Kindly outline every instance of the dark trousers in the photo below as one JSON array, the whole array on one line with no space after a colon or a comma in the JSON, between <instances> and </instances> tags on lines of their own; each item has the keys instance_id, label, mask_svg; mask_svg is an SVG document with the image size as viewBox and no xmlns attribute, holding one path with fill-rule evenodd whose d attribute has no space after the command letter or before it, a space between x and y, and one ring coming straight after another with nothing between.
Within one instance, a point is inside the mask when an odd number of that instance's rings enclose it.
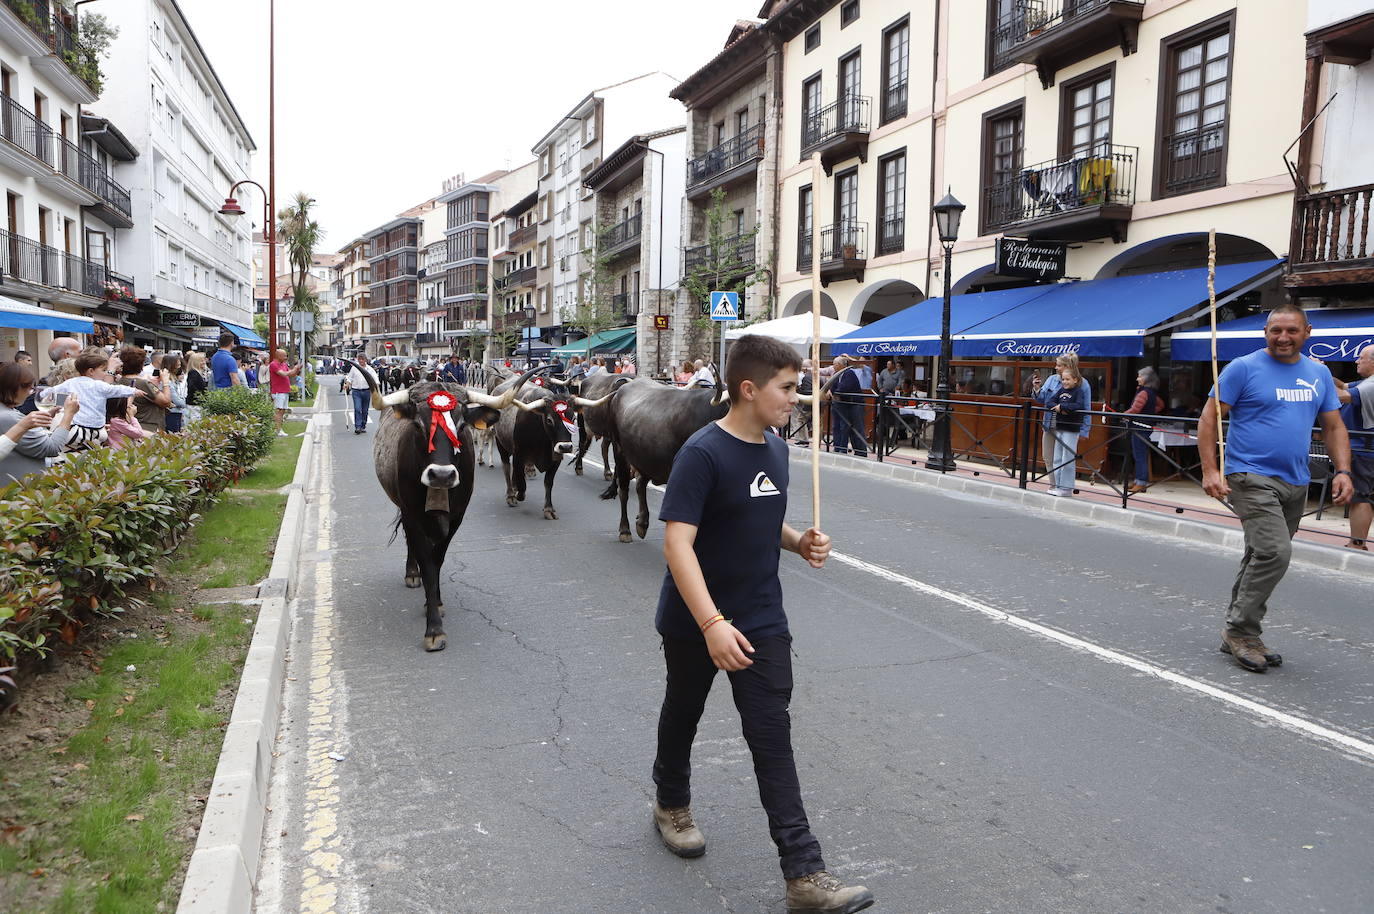
<instances>
[{"instance_id":1,"label":"dark trousers","mask_svg":"<svg viewBox=\"0 0 1374 914\"><path fill-rule=\"evenodd\" d=\"M177 433L183 430L184 417L182 413L169 411L165 417L165 431L169 433Z\"/></svg>"},{"instance_id":2,"label":"dark trousers","mask_svg":"<svg viewBox=\"0 0 1374 914\"><path fill-rule=\"evenodd\" d=\"M1148 484L1150 472L1149 456L1150 452L1149 443L1150 430L1143 428L1132 428L1130 434L1135 479L1137 483L1143 486Z\"/></svg>"},{"instance_id":3,"label":"dark trousers","mask_svg":"<svg viewBox=\"0 0 1374 914\"><path fill-rule=\"evenodd\" d=\"M847 453L852 440L854 452L860 456L867 456L867 445L864 426L864 408L862 404L835 402L831 405L832 429L832 450L837 453Z\"/></svg>"},{"instance_id":4,"label":"dark trousers","mask_svg":"<svg viewBox=\"0 0 1374 914\"><path fill-rule=\"evenodd\" d=\"M351 391L354 408L354 429L365 429L367 425L368 411L370 406L371 394L370 389L355 389Z\"/></svg>"},{"instance_id":5,"label":"dark trousers","mask_svg":"<svg viewBox=\"0 0 1374 914\"><path fill-rule=\"evenodd\" d=\"M745 739L751 751L761 802L768 816L770 834L778 849L784 878L796 878L825 868L818 840L812 835L803 805L790 736L789 704L793 685L789 635L753 640L752 666L728 674ZM664 638L663 647L667 671L665 696L658 728L658 750L653 770L659 804L666 807L690 806L690 753L699 722L717 670L703 642Z\"/></svg>"}]
</instances>

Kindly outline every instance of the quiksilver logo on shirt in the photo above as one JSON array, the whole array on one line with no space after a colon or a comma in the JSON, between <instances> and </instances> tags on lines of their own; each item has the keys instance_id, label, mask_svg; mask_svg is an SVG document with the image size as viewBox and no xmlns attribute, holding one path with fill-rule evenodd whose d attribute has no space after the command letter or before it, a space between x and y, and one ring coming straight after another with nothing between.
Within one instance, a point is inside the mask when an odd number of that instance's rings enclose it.
<instances>
[{"instance_id":1,"label":"quiksilver logo on shirt","mask_svg":"<svg viewBox=\"0 0 1374 914\"><path fill-rule=\"evenodd\" d=\"M761 471L756 476L750 485L750 497L756 497L775 496L781 494L775 485L765 473Z\"/></svg>"},{"instance_id":2,"label":"quiksilver logo on shirt","mask_svg":"<svg viewBox=\"0 0 1374 914\"><path fill-rule=\"evenodd\" d=\"M1281 388L1275 388L1276 398L1279 402L1313 402L1316 398L1317 390L1316 383L1302 379L1296 379L1295 383L1302 386L1298 388L1287 389Z\"/></svg>"}]
</instances>

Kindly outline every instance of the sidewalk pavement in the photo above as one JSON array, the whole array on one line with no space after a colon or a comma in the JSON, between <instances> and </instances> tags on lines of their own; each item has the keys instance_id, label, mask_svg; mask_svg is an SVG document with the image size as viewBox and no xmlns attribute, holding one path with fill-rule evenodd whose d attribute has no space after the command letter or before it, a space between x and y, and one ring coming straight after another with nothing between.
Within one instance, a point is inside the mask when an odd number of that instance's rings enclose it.
<instances>
[{"instance_id":1,"label":"sidewalk pavement","mask_svg":"<svg viewBox=\"0 0 1374 914\"><path fill-rule=\"evenodd\" d=\"M1099 481L1079 478L1073 499L1048 496L1049 480L1028 482L1027 490L1019 489L1019 477L1009 475L995 464L964 460L956 462L956 470L945 475L925 468L927 448L899 447L880 463L873 448L866 458L822 451L822 465L900 478L909 476L913 482L1019 501L1046 509L1090 516L1096 522L1109 522L1212 544L1241 547L1240 521L1222 504L1204 493L1201 487L1185 480L1152 484L1147 492L1130 496L1124 510L1120 493ZM1344 547L1350 536L1344 507L1328 505L1318 521L1315 501L1311 501L1295 539L1295 558L1341 570L1374 572L1374 555ZM809 449L793 446L793 459L802 459Z\"/></svg>"}]
</instances>

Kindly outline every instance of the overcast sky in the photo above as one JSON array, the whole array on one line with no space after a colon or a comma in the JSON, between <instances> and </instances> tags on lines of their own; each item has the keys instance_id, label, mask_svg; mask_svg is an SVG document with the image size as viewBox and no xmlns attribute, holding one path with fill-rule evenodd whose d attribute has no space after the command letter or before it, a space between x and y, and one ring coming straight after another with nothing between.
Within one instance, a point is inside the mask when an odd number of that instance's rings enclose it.
<instances>
[{"instance_id":1,"label":"overcast sky","mask_svg":"<svg viewBox=\"0 0 1374 914\"><path fill-rule=\"evenodd\" d=\"M326 235L322 250L334 251L403 210L438 193L445 178L461 172L470 178L531 160L529 148L590 90L656 69L682 80L719 53L735 20L756 16L762 0L698 0L686 6L629 0L418 0L362 4L315 0L279 0L276 5L277 206L281 209L299 189L318 200L316 212ZM268 186L268 0L177 0L257 144L253 177Z\"/></svg>"}]
</instances>

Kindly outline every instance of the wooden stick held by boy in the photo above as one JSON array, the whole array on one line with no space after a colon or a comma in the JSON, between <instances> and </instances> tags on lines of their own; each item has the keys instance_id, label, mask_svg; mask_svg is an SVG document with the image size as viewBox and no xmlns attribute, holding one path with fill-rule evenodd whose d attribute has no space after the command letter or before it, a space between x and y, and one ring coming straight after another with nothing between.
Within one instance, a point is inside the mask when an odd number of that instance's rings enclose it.
<instances>
[{"instance_id":1,"label":"wooden stick held by boy","mask_svg":"<svg viewBox=\"0 0 1374 914\"><path fill-rule=\"evenodd\" d=\"M814 527L799 532L785 523L789 461L786 443L768 428L783 426L796 403L800 359L788 345L763 336L749 335L735 343L727 366L730 412L688 438L675 459L659 514L665 524L664 553L669 567L662 583L656 616L667 672L653 776L657 788L652 820L667 848L682 857L705 854L706 842L691 810L691 746L717 670L727 672L747 744L752 754L759 790L784 875L789 913L848 914L871 906L874 896L863 886L846 886L829 873L807 819L792 749L788 708L792 692L791 637L778 574L780 549L797 553L813 567L822 568L831 550L830 538Z\"/></svg>"}]
</instances>

